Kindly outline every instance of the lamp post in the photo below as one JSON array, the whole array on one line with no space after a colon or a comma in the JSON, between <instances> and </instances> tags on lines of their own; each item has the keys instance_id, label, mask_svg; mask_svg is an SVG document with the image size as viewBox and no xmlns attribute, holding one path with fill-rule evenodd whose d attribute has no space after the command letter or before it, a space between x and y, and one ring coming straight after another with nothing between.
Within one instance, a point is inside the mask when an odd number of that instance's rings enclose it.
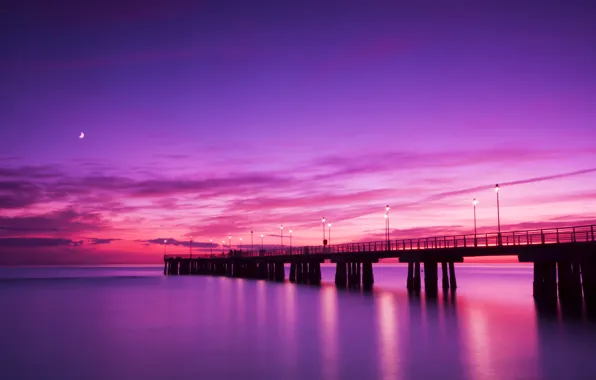
<instances>
[{"instance_id":1,"label":"lamp post","mask_svg":"<svg viewBox=\"0 0 596 380\"><path fill-rule=\"evenodd\" d=\"M474 220L474 246L477 246L477 232L476 213L476 206L478 202L476 198L474 198L472 204L473 202Z\"/></svg>"},{"instance_id":2,"label":"lamp post","mask_svg":"<svg viewBox=\"0 0 596 380\"><path fill-rule=\"evenodd\" d=\"M253 232L255 231L251 230L251 251L254 251L254 245Z\"/></svg>"},{"instance_id":3,"label":"lamp post","mask_svg":"<svg viewBox=\"0 0 596 380\"><path fill-rule=\"evenodd\" d=\"M500 213L499 196L499 192L500 188L498 184L495 185L495 190L497 197L497 206L498 226L498 245L501 245L502 243L501 238L500 219Z\"/></svg>"},{"instance_id":4,"label":"lamp post","mask_svg":"<svg viewBox=\"0 0 596 380\"><path fill-rule=\"evenodd\" d=\"M213 254L213 240L211 237L210 242L210 254Z\"/></svg>"},{"instance_id":5,"label":"lamp post","mask_svg":"<svg viewBox=\"0 0 596 380\"><path fill-rule=\"evenodd\" d=\"M331 240L331 229L332 223L328 223L328 240L330 246Z\"/></svg>"},{"instance_id":6,"label":"lamp post","mask_svg":"<svg viewBox=\"0 0 596 380\"><path fill-rule=\"evenodd\" d=\"M225 252L225 240L222 240L222 256Z\"/></svg>"},{"instance_id":7,"label":"lamp post","mask_svg":"<svg viewBox=\"0 0 596 380\"><path fill-rule=\"evenodd\" d=\"M242 237L240 237L239 240L240 241L238 245L238 249L241 250L242 250Z\"/></svg>"},{"instance_id":8,"label":"lamp post","mask_svg":"<svg viewBox=\"0 0 596 380\"><path fill-rule=\"evenodd\" d=\"M385 217L386 221L386 239L388 248L387 248L389 251L390 247L390 235L389 230L390 232L389 223L389 212L390 208L388 204L386 207Z\"/></svg>"},{"instance_id":9,"label":"lamp post","mask_svg":"<svg viewBox=\"0 0 596 380\"><path fill-rule=\"evenodd\" d=\"M283 224L282 226L281 224L280 229L281 244L282 252L283 250Z\"/></svg>"},{"instance_id":10,"label":"lamp post","mask_svg":"<svg viewBox=\"0 0 596 380\"><path fill-rule=\"evenodd\" d=\"M262 251L264 248L263 242L264 236L263 232L262 234L261 232L261 244L262 242L261 247Z\"/></svg>"},{"instance_id":11,"label":"lamp post","mask_svg":"<svg viewBox=\"0 0 596 380\"><path fill-rule=\"evenodd\" d=\"M324 247L326 245L325 232L325 223L326 219L324 216L322 219L323 235L323 243Z\"/></svg>"},{"instance_id":12,"label":"lamp post","mask_svg":"<svg viewBox=\"0 0 596 380\"><path fill-rule=\"evenodd\" d=\"M164 239L164 256L166 255L167 249L167 241L168 240Z\"/></svg>"},{"instance_id":13,"label":"lamp post","mask_svg":"<svg viewBox=\"0 0 596 380\"><path fill-rule=\"evenodd\" d=\"M290 242L290 253L292 249L292 231L293 233L292 229L289 230Z\"/></svg>"},{"instance_id":14,"label":"lamp post","mask_svg":"<svg viewBox=\"0 0 596 380\"><path fill-rule=\"evenodd\" d=\"M189 248L190 257L192 260L192 244L193 240L192 236L190 237Z\"/></svg>"},{"instance_id":15,"label":"lamp post","mask_svg":"<svg viewBox=\"0 0 596 380\"><path fill-rule=\"evenodd\" d=\"M230 251L231 249L231 235L229 235L228 239L229 237L229 246L228 244Z\"/></svg>"}]
</instances>

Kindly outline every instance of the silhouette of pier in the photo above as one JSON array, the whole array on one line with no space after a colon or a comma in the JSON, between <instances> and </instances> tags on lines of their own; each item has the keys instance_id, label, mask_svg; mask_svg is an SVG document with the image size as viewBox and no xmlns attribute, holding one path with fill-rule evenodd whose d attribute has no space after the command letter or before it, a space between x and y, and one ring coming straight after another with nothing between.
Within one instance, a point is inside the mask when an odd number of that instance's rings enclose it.
<instances>
[{"instance_id":1,"label":"silhouette of pier","mask_svg":"<svg viewBox=\"0 0 596 380\"><path fill-rule=\"evenodd\" d=\"M422 289L421 266L424 270L424 290L428 296L438 293L438 268L441 264L441 288L455 290L457 286L455 263L462 263L465 257L498 256L518 256L520 262L533 262L534 269L533 295L537 300L550 301L559 299L563 303L584 302L596 308L596 254L595 225L491 233L339 244L335 245L294 247L254 250L231 250L226 254L194 257L164 256L164 275L213 275L281 281L285 281L284 264L290 264L289 280L294 283L309 284L321 284L321 263L327 262L336 263L335 284L339 287L372 287L374 282L373 263L378 263L380 259L397 258L403 263L408 263L406 286L409 291L418 292Z\"/></svg>"}]
</instances>

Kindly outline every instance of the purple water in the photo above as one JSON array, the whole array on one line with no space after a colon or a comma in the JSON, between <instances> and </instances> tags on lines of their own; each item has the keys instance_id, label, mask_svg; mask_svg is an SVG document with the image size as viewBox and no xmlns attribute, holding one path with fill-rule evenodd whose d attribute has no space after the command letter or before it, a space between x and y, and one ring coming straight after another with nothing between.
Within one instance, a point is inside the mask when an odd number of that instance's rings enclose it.
<instances>
[{"instance_id":1,"label":"purple water","mask_svg":"<svg viewBox=\"0 0 596 380\"><path fill-rule=\"evenodd\" d=\"M545 316L537 312L532 296L532 268L520 265L478 266L456 265L459 287L456 297L444 299L441 290L437 301L409 297L405 289L405 267L398 265L375 265L375 291L371 293L336 289L332 284L334 268L326 265L322 270L325 283L321 287L203 276L164 277L162 267L56 268L0 268L0 379L321 379L596 379L596 324L581 316L562 314Z\"/></svg>"}]
</instances>

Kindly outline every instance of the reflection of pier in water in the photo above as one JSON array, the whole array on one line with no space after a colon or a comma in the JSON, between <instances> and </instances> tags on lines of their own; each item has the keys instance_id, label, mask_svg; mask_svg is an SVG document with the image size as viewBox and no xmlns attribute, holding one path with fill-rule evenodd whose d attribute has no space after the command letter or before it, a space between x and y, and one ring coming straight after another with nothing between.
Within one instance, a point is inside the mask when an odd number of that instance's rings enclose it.
<instances>
[{"instance_id":1,"label":"reflection of pier in water","mask_svg":"<svg viewBox=\"0 0 596 380\"><path fill-rule=\"evenodd\" d=\"M457 285L455 263L462 262L467 257L518 255L519 262L532 262L534 266L533 294L536 299L544 303L555 302L559 298L562 305L578 305L584 298L589 309L596 309L596 243L594 232L596 225L563 228L517 231L490 234L393 240L365 243L354 243L313 247L298 247L252 251L232 250L227 254L190 257L174 256L164 256L164 273L170 275L202 274L281 281L285 280L284 264L290 264L290 282L320 285L321 277L321 263L328 261L336 264L335 283L338 287L371 288L374 282L373 264L384 258L398 258L400 262L408 263L408 273L405 283L409 291L419 292L424 284L425 293L430 297L438 295L438 272L440 267L442 289L456 290ZM424 281L420 275L423 267Z\"/></svg>"}]
</instances>

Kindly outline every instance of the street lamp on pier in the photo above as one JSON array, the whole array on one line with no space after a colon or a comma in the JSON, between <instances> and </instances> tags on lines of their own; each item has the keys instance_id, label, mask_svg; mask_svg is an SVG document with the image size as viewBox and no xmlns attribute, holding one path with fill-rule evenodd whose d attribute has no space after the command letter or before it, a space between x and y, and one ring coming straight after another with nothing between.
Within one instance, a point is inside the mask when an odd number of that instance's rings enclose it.
<instances>
[{"instance_id":1,"label":"street lamp on pier","mask_svg":"<svg viewBox=\"0 0 596 380\"><path fill-rule=\"evenodd\" d=\"M324 246L328 244L327 243L325 233L325 225L326 219L324 216L322 219L323 235L323 244Z\"/></svg>"},{"instance_id":2,"label":"street lamp on pier","mask_svg":"<svg viewBox=\"0 0 596 380\"><path fill-rule=\"evenodd\" d=\"M261 250L265 249L264 248L263 242L264 236L263 232L262 234L261 232L261 244L262 242L261 246Z\"/></svg>"},{"instance_id":3,"label":"street lamp on pier","mask_svg":"<svg viewBox=\"0 0 596 380\"><path fill-rule=\"evenodd\" d=\"M472 204L473 202L474 220L474 246L477 246L477 230L476 213L476 206L478 203L477 199L475 198L474 197Z\"/></svg>"},{"instance_id":4,"label":"street lamp on pier","mask_svg":"<svg viewBox=\"0 0 596 380\"><path fill-rule=\"evenodd\" d=\"M167 239L164 239L164 255L166 255L167 249Z\"/></svg>"},{"instance_id":5,"label":"street lamp on pier","mask_svg":"<svg viewBox=\"0 0 596 380\"><path fill-rule=\"evenodd\" d=\"M251 230L251 251L254 251L254 245L253 232L255 231Z\"/></svg>"},{"instance_id":6,"label":"street lamp on pier","mask_svg":"<svg viewBox=\"0 0 596 380\"><path fill-rule=\"evenodd\" d=\"M292 231L293 233L292 229L289 230L290 242L290 253L292 249Z\"/></svg>"},{"instance_id":7,"label":"street lamp on pier","mask_svg":"<svg viewBox=\"0 0 596 380\"><path fill-rule=\"evenodd\" d=\"M231 249L231 236L230 234L228 238L229 240L229 246L228 244L230 251Z\"/></svg>"},{"instance_id":8,"label":"street lamp on pier","mask_svg":"<svg viewBox=\"0 0 596 380\"><path fill-rule=\"evenodd\" d=\"M332 223L328 223L328 242L330 246L331 240L331 229Z\"/></svg>"},{"instance_id":9,"label":"street lamp on pier","mask_svg":"<svg viewBox=\"0 0 596 380\"><path fill-rule=\"evenodd\" d=\"M190 236L189 249L190 257L192 260L192 248L193 238L194 237Z\"/></svg>"},{"instance_id":10,"label":"street lamp on pier","mask_svg":"<svg viewBox=\"0 0 596 380\"><path fill-rule=\"evenodd\" d=\"M211 237L210 242L210 254L214 253L213 252L213 240Z\"/></svg>"},{"instance_id":11,"label":"street lamp on pier","mask_svg":"<svg viewBox=\"0 0 596 380\"><path fill-rule=\"evenodd\" d=\"M281 243L281 247L283 251L283 223L280 227L280 231Z\"/></svg>"},{"instance_id":12,"label":"street lamp on pier","mask_svg":"<svg viewBox=\"0 0 596 380\"><path fill-rule=\"evenodd\" d=\"M499 198L499 194L500 188L498 184L496 184L495 189L495 190L497 197L497 206L498 226L498 245L502 245L501 235L500 220L500 211Z\"/></svg>"},{"instance_id":13,"label":"street lamp on pier","mask_svg":"<svg viewBox=\"0 0 596 380\"><path fill-rule=\"evenodd\" d=\"M386 238L388 249L389 251L390 245L390 237L389 216L389 212L390 208L389 205L387 205L385 211L386 229Z\"/></svg>"}]
</instances>

